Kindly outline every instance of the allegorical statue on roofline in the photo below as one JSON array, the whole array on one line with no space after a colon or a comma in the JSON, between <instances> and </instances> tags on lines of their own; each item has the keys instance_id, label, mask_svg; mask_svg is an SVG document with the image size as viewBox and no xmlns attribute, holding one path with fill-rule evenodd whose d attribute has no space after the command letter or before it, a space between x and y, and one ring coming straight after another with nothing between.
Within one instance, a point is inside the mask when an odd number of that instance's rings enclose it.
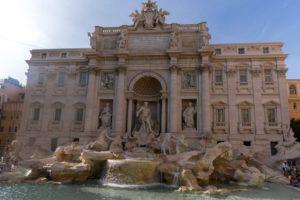
<instances>
[{"instance_id":1,"label":"allegorical statue on roofline","mask_svg":"<svg viewBox=\"0 0 300 200\"><path fill-rule=\"evenodd\" d=\"M133 18L134 28L136 29L140 27L142 27L146 29L152 29L160 25L163 26L165 23L165 17L170 13L162 9L158 9L156 2L151 2L153 1L149 0L147 2L142 4L142 7L141 12L140 12L136 10L129 16Z\"/></svg>"}]
</instances>

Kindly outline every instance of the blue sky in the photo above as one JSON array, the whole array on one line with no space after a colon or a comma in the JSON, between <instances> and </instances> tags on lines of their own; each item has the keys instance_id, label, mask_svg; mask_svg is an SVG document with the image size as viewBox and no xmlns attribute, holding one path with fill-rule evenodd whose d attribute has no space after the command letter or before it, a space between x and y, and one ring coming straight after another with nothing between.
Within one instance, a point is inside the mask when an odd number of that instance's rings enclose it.
<instances>
[{"instance_id":1,"label":"blue sky","mask_svg":"<svg viewBox=\"0 0 300 200\"><path fill-rule=\"evenodd\" d=\"M89 46L87 32L93 31L95 25L104 26L118 26L124 24L131 24L131 20L128 16L134 10L139 9L143 0L11 0L1 2L0 13L0 78L11 76L18 79L23 83L27 83L25 73L29 67L24 61L30 57L29 50L39 48L76 48ZM300 39L300 0L157 0L158 5L171 13L167 18L167 23L197 23L203 21L207 21L212 37L211 43L267 42L280 41L285 43L284 51L289 54L289 56L286 63L289 69L288 74L288 78L300 78Z\"/></svg>"}]
</instances>

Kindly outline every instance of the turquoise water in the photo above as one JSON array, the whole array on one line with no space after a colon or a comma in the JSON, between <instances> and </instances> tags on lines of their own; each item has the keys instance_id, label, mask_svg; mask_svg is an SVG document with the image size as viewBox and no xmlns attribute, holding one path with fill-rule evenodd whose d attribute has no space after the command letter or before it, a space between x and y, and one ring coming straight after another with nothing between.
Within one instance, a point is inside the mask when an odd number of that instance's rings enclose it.
<instances>
[{"instance_id":1,"label":"turquoise water","mask_svg":"<svg viewBox=\"0 0 300 200\"><path fill-rule=\"evenodd\" d=\"M0 200L203 200L220 200L218 199L237 200L293 200L300 199L300 190L295 189L274 184L266 184L262 189L251 189L245 192L236 192L229 195L215 196L210 197L210 196L191 193L181 193L177 192L173 189L160 186L145 188L135 188L130 189L120 188L106 187L93 183L81 185L42 185L20 184L11 185L5 184L0 184Z\"/></svg>"}]
</instances>

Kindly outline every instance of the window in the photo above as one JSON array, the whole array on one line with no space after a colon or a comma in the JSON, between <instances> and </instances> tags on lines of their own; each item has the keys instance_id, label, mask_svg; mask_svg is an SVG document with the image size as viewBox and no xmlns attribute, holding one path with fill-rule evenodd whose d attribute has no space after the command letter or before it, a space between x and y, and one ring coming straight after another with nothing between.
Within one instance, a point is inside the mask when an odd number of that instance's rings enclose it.
<instances>
[{"instance_id":1,"label":"window","mask_svg":"<svg viewBox=\"0 0 300 200\"><path fill-rule=\"evenodd\" d=\"M289 93L292 95L296 95L297 93L296 86L294 85L290 85L289 89Z\"/></svg>"},{"instance_id":2,"label":"window","mask_svg":"<svg viewBox=\"0 0 300 200\"><path fill-rule=\"evenodd\" d=\"M215 112L216 118L216 126L225 126L225 108L216 108Z\"/></svg>"},{"instance_id":3,"label":"window","mask_svg":"<svg viewBox=\"0 0 300 200\"><path fill-rule=\"evenodd\" d=\"M247 69L240 69L239 71L239 75L240 83L243 84L247 84L248 80L247 71Z\"/></svg>"},{"instance_id":4,"label":"window","mask_svg":"<svg viewBox=\"0 0 300 200\"><path fill-rule=\"evenodd\" d=\"M273 81L272 73L272 69L265 69L264 72L265 78L265 82L268 83L272 83Z\"/></svg>"},{"instance_id":5,"label":"window","mask_svg":"<svg viewBox=\"0 0 300 200\"><path fill-rule=\"evenodd\" d=\"M76 122L81 122L79 123L83 122L84 113L84 109L82 108L77 108L76 113Z\"/></svg>"},{"instance_id":6,"label":"window","mask_svg":"<svg viewBox=\"0 0 300 200\"><path fill-rule=\"evenodd\" d=\"M264 54L268 54L269 52L269 47L263 47L263 52Z\"/></svg>"},{"instance_id":7,"label":"window","mask_svg":"<svg viewBox=\"0 0 300 200\"><path fill-rule=\"evenodd\" d=\"M17 132L18 128L16 126L15 128L15 132Z\"/></svg>"},{"instance_id":8,"label":"window","mask_svg":"<svg viewBox=\"0 0 300 200\"><path fill-rule=\"evenodd\" d=\"M270 127L271 126L275 126L277 125L276 122L277 124L276 117L276 108L267 108L267 119Z\"/></svg>"},{"instance_id":9,"label":"window","mask_svg":"<svg viewBox=\"0 0 300 200\"><path fill-rule=\"evenodd\" d=\"M88 72L80 72L79 79L79 85L82 86L87 86L88 82Z\"/></svg>"},{"instance_id":10,"label":"window","mask_svg":"<svg viewBox=\"0 0 300 200\"><path fill-rule=\"evenodd\" d=\"M215 49L215 55L221 55L222 52L221 49Z\"/></svg>"},{"instance_id":11,"label":"window","mask_svg":"<svg viewBox=\"0 0 300 200\"><path fill-rule=\"evenodd\" d=\"M244 146L250 147L251 145L251 141L245 141L243 142Z\"/></svg>"},{"instance_id":12,"label":"window","mask_svg":"<svg viewBox=\"0 0 300 200\"><path fill-rule=\"evenodd\" d=\"M12 128L13 127L9 126L9 132L12 132Z\"/></svg>"},{"instance_id":13,"label":"window","mask_svg":"<svg viewBox=\"0 0 300 200\"><path fill-rule=\"evenodd\" d=\"M51 151L53 151L53 153L56 149L58 145L58 138L52 138L51 141Z\"/></svg>"},{"instance_id":14,"label":"window","mask_svg":"<svg viewBox=\"0 0 300 200\"><path fill-rule=\"evenodd\" d=\"M297 110L297 103L293 103L293 109L296 110Z\"/></svg>"},{"instance_id":15,"label":"window","mask_svg":"<svg viewBox=\"0 0 300 200\"><path fill-rule=\"evenodd\" d=\"M65 52L63 53L61 53L61 58L66 58L67 57L67 53Z\"/></svg>"},{"instance_id":16,"label":"window","mask_svg":"<svg viewBox=\"0 0 300 200\"><path fill-rule=\"evenodd\" d=\"M33 119L34 121L38 121L40 118L40 108L34 108L33 113Z\"/></svg>"},{"instance_id":17,"label":"window","mask_svg":"<svg viewBox=\"0 0 300 200\"><path fill-rule=\"evenodd\" d=\"M47 58L47 54L46 53L42 53L41 56L42 59L46 59Z\"/></svg>"},{"instance_id":18,"label":"window","mask_svg":"<svg viewBox=\"0 0 300 200\"><path fill-rule=\"evenodd\" d=\"M245 48L238 48L238 54L245 54Z\"/></svg>"},{"instance_id":19,"label":"window","mask_svg":"<svg viewBox=\"0 0 300 200\"><path fill-rule=\"evenodd\" d=\"M61 116L62 110L61 108L56 108L55 110L54 117L54 121L59 122L61 120Z\"/></svg>"},{"instance_id":20,"label":"window","mask_svg":"<svg viewBox=\"0 0 300 200\"><path fill-rule=\"evenodd\" d=\"M63 87L64 86L65 76L65 72L59 72L58 77L58 87Z\"/></svg>"},{"instance_id":21,"label":"window","mask_svg":"<svg viewBox=\"0 0 300 200\"><path fill-rule=\"evenodd\" d=\"M44 73L39 73L38 76L38 85L43 85L44 81Z\"/></svg>"},{"instance_id":22,"label":"window","mask_svg":"<svg viewBox=\"0 0 300 200\"><path fill-rule=\"evenodd\" d=\"M251 126L251 113L250 108L242 108L241 110L241 114L242 126Z\"/></svg>"},{"instance_id":23,"label":"window","mask_svg":"<svg viewBox=\"0 0 300 200\"><path fill-rule=\"evenodd\" d=\"M216 70L215 73L215 84L218 85L223 85L223 71L221 70Z\"/></svg>"}]
</instances>

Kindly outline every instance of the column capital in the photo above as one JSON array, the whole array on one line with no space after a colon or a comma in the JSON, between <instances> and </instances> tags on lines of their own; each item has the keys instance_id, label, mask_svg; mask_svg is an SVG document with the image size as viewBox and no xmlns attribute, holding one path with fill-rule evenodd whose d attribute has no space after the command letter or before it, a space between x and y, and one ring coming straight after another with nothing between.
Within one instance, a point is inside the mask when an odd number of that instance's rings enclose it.
<instances>
[{"instance_id":1,"label":"column capital","mask_svg":"<svg viewBox=\"0 0 300 200\"><path fill-rule=\"evenodd\" d=\"M167 99L168 95L167 91L161 91L161 99L164 99L162 100Z\"/></svg>"},{"instance_id":2,"label":"column capital","mask_svg":"<svg viewBox=\"0 0 300 200\"><path fill-rule=\"evenodd\" d=\"M202 57L209 56L213 55L214 49L213 47L207 46L203 46L202 48L198 50L199 53Z\"/></svg>"},{"instance_id":3,"label":"column capital","mask_svg":"<svg viewBox=\"0 0 300 200\"><path fill-rule=\"evenodd\" d=\"M283 68L281 69L277 69L276 71L278 75L278 76L283 77L285 77L288 70L287 68Z\"/></svg>"},{"instance_id":4,"label":"column capital","mask_svg":"<svg viewBox=\"0 0 300 200\"><path fill-rule=\"evenodd\" d=\"M115 69L115 70L118 74L123 73L125 73L127 69L126 65L118 65Z\"/></svg>"},{"instance_id":5,"label":"column capital","mask_svg":"<svg viewBox=\"0 0 300 200\"><path fill-rule=\"evenodd\" d=\"M132 100L133 100L134 94L134 92L132 91L127 91L126 94L127 99Z\"/></svg>"},{"instance_id":6,"label":"column capital","mask_svg":"<svg viewBox=\"0 0 300 200\"><path fill-rule=\"evenodd\" d=\"M169 67L169 68L171 72L176 72L182 69L177 65L174 64Z\"/></svg>"},{"instance_id":7,"label":"column capital","mask_svg":"<svg viewBox=\"0 0 300 200\"><path fill-rule=\"evenodd\" d=\"M199 72L207 72L211 69L212 65L209 63L203 63L202 65L201 63L198 69L201 71Z\"/></svg>"}]
</instances>

